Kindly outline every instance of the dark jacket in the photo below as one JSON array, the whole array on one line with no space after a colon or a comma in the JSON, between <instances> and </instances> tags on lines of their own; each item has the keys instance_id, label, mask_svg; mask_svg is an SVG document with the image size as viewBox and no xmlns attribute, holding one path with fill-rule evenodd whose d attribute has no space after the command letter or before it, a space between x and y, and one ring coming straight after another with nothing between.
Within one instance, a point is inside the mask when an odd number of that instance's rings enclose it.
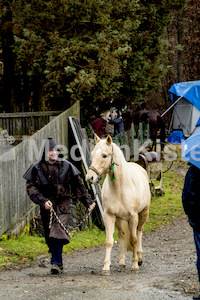
<instances>
[{"instance_id":1,"label":"dark jacket","mask_svg":"<svg viewBox=\"0 0 200 300\"><path fill-rule=\"evenodd\" d=\"M200 232L200 169L193 165L191 165L185 177L185 180L182 195L182 201L184 210L188 217L189 223L193 228L199 232Z\"/></svg>"},{"instance_id":2,"label":"dark jacket","mask_svg":"<svg viewBox=\"0 0 200 300\"><path fill-rule=\"evenodd\" d=\"M23 176L27 181L27 192L31 200L35 203L40 205L41 216L45 232L45 236L48 246L51 247L52 239L56 239L58 243L65 244L69 242L69 236L63 229L56 219L54 217L52 226L50 230L49 229L50 211L45 209L44 205L47 200L49 200L53 203L53 207L64 226L67 227L70 210L71 199L73 195L83 203L88 208L93 202L81 179L79 170L69 162L65 160L60 161L56 161L53 165L44 160L44 154L42 159L31 166Z\"/></svg>"},{"instance_id":3,"label":"dark jacket","mask_svg":"<svg viewBox=\"0 0 200 300\"><path fill-rule=\"evenodd\" d=\"M114 134L117 134L123 132L123 120L121 116L119 116L113 120L114 126Z\"/></svg>"}]
</instances>

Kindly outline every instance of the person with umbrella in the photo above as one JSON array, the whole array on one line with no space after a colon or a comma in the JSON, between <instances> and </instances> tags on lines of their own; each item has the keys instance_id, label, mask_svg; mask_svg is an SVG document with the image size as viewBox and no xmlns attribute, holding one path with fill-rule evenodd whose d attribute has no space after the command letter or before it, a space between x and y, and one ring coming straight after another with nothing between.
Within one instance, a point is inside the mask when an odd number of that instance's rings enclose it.
<instances>
[{"instance_id":1,"label":"person with umbrella","mask_svg":"<svg viewBox=\"0 0 200 300\"><path fill-rule=\"evenodd\" d=\"M198 274L199 284L200 282L200 187L200 161L199 157L200 151L200 141L198 142L200 136L200 132L196 132L182 143L182 157L188 161L189 161L190 165L185 177L184 185L182 193L182 201L183 207L185 212L188 217L189 224L193 229L194 240L196 248L197 259L196 264ZM199 295L193 297L193 299L200 299L200 289L199 291Z\"/></svg>"}]
</instances>

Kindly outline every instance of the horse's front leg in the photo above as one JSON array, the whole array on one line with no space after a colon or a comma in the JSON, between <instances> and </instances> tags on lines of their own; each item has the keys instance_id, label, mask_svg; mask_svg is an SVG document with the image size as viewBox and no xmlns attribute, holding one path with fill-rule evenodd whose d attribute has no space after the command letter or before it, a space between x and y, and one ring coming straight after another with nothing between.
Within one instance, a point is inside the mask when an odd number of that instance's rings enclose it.
<instances>
[{"instance_id":1,"label":"horse's front leg","mask_svg":"<svg viewBox=\"0 0 200 300\"><path fill-rule=\"evenodd\" d=\"M132 258L133 263L132 267L132 271L137 271L139 270L138 261L137 244L137 233L138 219L138 215L136 212L131 218L129 221L130 238L130 242L133 248L133 260Z\"/></svg>"},{"instance_id":2,"label":"horse's front leg","mask_svg":"<svg viewBox=\"0 0 200 300\"><path fill-rule=\"evenodd\" d=\"M117 218L116 220L116 224L115 224L118 230L118 234L120 246L120 254L119 267L121 268L125 267L125 248L124 235L124 231L122 225L122 220L121 220Z\"/></svg>"},{"instance_id":3,"label":"horse's front leg","mask_svg":"<svg viewBox=\"0 0 200 300\"><path fill-rule=\"evenodd\" d=\"M138 238L137 245L138 261L138 265L141 266L142 264L142 252L143 254L142 245L142 235L145 223L148 218L149 214L149 207L147 206L143 211L139 213L139 218L137 232L137 240Z\"/></svg>"},{"instance_id":4,"label":"horse's front leg","mask_svg":"<svg viewBox=\"0 0 200 300\"><path fill-rule=\"evenodd\" d=\"M113 215L111 215L106 212L104 212L104 221L106 232L106 253L104 262L104 266L102 271L102 275L110 275L110 265L111 261L110 261L112 246L113 248L113 237L115 226L116 217Z\"/></svg>"}]
</instances>

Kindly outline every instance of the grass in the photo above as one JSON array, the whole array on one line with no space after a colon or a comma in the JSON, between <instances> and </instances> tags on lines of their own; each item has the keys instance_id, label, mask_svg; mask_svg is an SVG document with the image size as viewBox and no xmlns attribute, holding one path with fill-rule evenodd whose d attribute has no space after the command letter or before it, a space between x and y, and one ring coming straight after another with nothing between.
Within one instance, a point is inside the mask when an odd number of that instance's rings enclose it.
<instances>
[{"instance_id":1,"label":"grass","mask_svg":"<svg viewBox=\"0 0 200 300\"><path fill-rule=\"evenodd\" d=\"M178 174L171 170L164 174L164 178L163 178L165 194L161 196L157 196L153 198L151 202L150 213L149 218L145 225L145 230L143 231L148 231L155 230L161 226L166 224L170 222L177 217L184 216L184 212L183 210L181 196L183 184L183 178L177 176Z\"/></svg>"},{"instance_id":2,"label":"grass","mask_svg":"<svg viewBox=\"0 0 200 300\"><path fill-rule=\"evenodd\" d=\"M43 237L40 237L36 235L32 236L25 234L27 235L22 235L18 237L12 237L8 239L5 235L0 243L0 268L8 268L14 265L22 265L26 263L30 263L32 261L37 257L48 253L48 248ZM64 246L63 252L64 254L71 253L76 249L86 248L95 246L101 244L105 241L105 232L101 230L94 226L92 229L84 231L78 232L72 238L70 244Z\"/></svg>"},{"instance_id":3,"label":"grass","mask_svg":"<svg viewBox=\"0 0 200 300\"><path fill-rule=\"evenodd\" d=\"M177 217L181 217L185 215L183 209L182 204L182 200L181 198L184 180L186 170L187 170L188 166L187 162L181 159L181 146L179 145L173 146L173 150L176 152L177 158L173 163L172 167L167 172L163 173L163 182L165 193L164 195L153 198L151 202L150 213L148 221L146 222L144 231L148 231L155 230L161 226L166 224L170 222ZM167 166L164 166L165 171Z\"/></svg>"},{"instance_id":4,"label":"grass","mask_svg":"<svg viewBox=\"0 0 200 300\"><path fill-rule=\"evenodd\" d=\"M178 157L173 166L169 171L163 174L163 182L165 194L161 196L157 196L152 199L149 218L145 225L144 231L146 232L158 229L161 226L163 226L170 222L175 218L184 216L181 199L181 196L184 179L184 174L179 173L180 167L187 169L187 163L181 160L180 155L180 149L178 146L176 150ZM8 239L5 235L1 237L0 246L0 268L9 268L17 265L21 265L29 263L34 260L37 256L47 254L48 250L43 237L36 236L31 236L27 234L23 234L18 237L12 237ZM105 231L102 231L96 227L93 227L92 229L84 231L78 232L72 237L70 244L64 246L63 254L71 253L77 249L92 247L105 243ZM114 238L117 240L117 233L115 232Z\"/></svg>"},{"instance_id":5,"label":"grass","mask_svg":"<svg viewBox=\"0 0 200 300\"><path fill-rule=\"evenodd\" d=\"M11 237L10 239L4 238L0 243L0 268L12 266L14 264L23 264L31 261L35 259L37 255L41 255L42 254L47 253L48 249L45 243L45 239L42 237L36 236L22 235L18 237Z\"/></svg>"}]
</instances>

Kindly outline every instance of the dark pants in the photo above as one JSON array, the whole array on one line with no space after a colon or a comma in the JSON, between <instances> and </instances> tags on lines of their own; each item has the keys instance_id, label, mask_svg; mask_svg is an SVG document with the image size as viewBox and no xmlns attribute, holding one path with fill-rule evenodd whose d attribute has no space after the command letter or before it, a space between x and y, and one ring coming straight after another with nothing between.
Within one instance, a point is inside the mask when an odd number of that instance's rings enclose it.
<instances>
[{"instance_id":1,"label":"dark pants","mask_svg":"<svg viewBox=\"0 0 200 300\"><path fill-rule=\"evenodd\" d=\"M196 264L197 269L198 273L199 283L200 281L200 233L198 232L194 229L193 230L194 236L194 240L196 248L197 259Z\"/></svg>"},{"instance_id":2,"label":"dark pants","mask_svg":"<svg viewBox=\"0 0 200 300\"><path fill-rule=\"evenodd\" d=\"M60 268L63 264L62 261L62 257L63 245L55 245L53 246L52 246L51 250L52 256L51 260L51 264L55 264L59 266Z\"/></svg>"}]
</instances>

